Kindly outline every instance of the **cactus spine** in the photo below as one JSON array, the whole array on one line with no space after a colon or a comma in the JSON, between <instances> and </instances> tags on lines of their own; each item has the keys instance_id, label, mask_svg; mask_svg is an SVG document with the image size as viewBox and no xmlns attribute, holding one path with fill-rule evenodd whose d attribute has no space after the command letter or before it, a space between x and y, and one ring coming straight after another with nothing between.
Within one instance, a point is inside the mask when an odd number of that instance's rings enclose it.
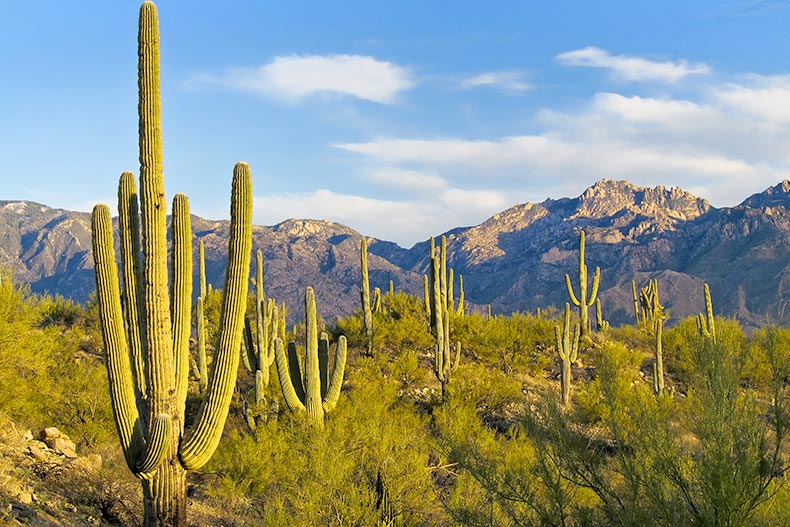
<instances>
[{"instance_id":1,"label":"cactus spine","mask_svg":"<svg viewBox=\"0 0 790 527\"><path fill-rule=\"evenodd\" d=\"M168 284L166 207L162 169L161 106L159 90L159 40L157 11L152 1L141 5L138 38L139 76L140 202L132 173L125 172L120 178L118 211L123 289L119 285L109 208L98 204L92 214L92 241L100 320L107 357L108 377L117 431L128 467L142 481L145 526L186 526L186 471L200 468L207 462L220 440L235 382L250 260L252 209L251 178L248 165L239 163L235 166L231 202L231 233L225 291L214 365L198 415L188 430L183 426L188 377L192 282L192 235L187 197L179 193L174 199L172 229L172 283Z\"/></svg>"},{"instance_id":2,"label":"cactus spine","mask_svg":"<svg viewBox=\"0 0 790 527\"><path fill-rule=\"evenodd\" d=\"M572 378L571 371L571 364L576 361L577 357L580 332L580 325L575 323L571 334L571 313L570 304L566 302L562 329L557 325L555 325L555 342L558 354L562 362L561 377L561 399L563 405L567 405L570 399L570 387Z\"/></svg>"},{"instance_id":3,"label":"cactus spine","mask_svg":"<svg viewBox=\"0 0 790 527\"><path fill-rule=\"evenodd\" d=\"M367 240L363 236L360 243L361 267L361 285L360 294L362 306L363 320L367 342L366 352L368 356L372 355L373 351L374 330L373 323L373 316L371 306L371 300L369 280L367 254ZM380 292L379 290L378 302L380 305Z\"/></svg>"},{"instance_id":4,"label":"cactus spine","mask_svg":"<svg viewBox=\"0 0 790 527\"><path fill-rule=\"evenodd\" d=\"M662 339L663 327L663 320L659 318L654 321L655 335L654 362L653 369L653 387L655 395L663 395L664 391L664 380L663 357Z\"/></svg>"},{"instance_id":5,"label":"cactus spine","mask_svg":"<svg viewBox=\"0 0 790 527\"><path fill-rule=\"evenodd\" d=\"M329 412L336 406L342 385L347 353L347 342L345 336L340 336L337 343L334 367L330 382L328 372L328 361L329 341L326 333L318 334L315 296L312 287L307 287L305 295L306 350L303 375L300 367L295 343L289 343L287 357L281 339L275 340L275 353L278 375L287 407L294 413L306 412L309 422L318 427L323 427L325 413Z\"/></svg>"},{"instance_id":6,"label":"cactus spine","mask_svg":"<svg viewBox=\"0 0 790 527\"><path fill-rule=\"evenodd\" d=\"M705 282L704 287L704 293L706 312L705 314L699 313L697 320L697 327L700 334L708 338L715 340L716 336L715 320L714 315L709 285Z\"/></svg>"},{"instance_id":7,"label":"cactus spine","mask_svg":"<svg viewBox=\"0 0 790 527\"><path fill-rule=\"evenodd\" d=\"M585 263L585 235L584 231L580 231L579 254L579 296L577 297L574 293L569 275L565 275L566 286L571 302L579 308L580 328L580 335L583 336L590 330L590 325L588 315L588 309L595 301L598 290L600 278L600 268L596 267L593 279L592 288L588 297L587 288L587 280L588 274L587 267Z\"/></svg>"}]
</instances>

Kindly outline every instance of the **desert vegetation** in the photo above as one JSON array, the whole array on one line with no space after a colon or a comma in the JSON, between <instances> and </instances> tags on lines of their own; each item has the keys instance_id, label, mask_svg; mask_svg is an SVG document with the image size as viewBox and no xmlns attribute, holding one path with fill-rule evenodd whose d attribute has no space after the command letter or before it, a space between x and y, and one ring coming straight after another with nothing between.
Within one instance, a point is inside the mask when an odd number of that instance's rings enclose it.
<instances>
[{"instance_id":1,"label":"desert vegetation","mask_svg":"<svg viewBox=\"0 0 790 527\"><path fill-rule=\"evenodd\" d=\"M156 10L145 1L140 17L140 196L131 173L122 174L119 189L120 274L117 268L110 209L99 204L92 215L97 295L83 306L61 298L34 296L7 271L0 273L0 431L4 440L0 460L0 521L33 524L343 526L780 526L790 524L790 492L786 483L790 451L790 329L767 326L747 336L736 320L717 317L708 286L700 314L667 328L657 280L640 289L633 282L634 324L610 328L597 298L600 269L588 285L584 232L580 233L578 282L565 275L569 300L562 311L552 309L493 316L466 305L462 279L447 268L446 239L431 244L423 297L394 290L370 293L366 240L360 240L360 309L328 323L320 317L321 298L306 287L304 309L286 308L303 322L287 330L284 307L265 295L262 253L252 262L250 168L242 162L235 166L232 191L231 232L225 287L207 290L201 245L194 247L186 196L174 196L169 245L162 175ZM55 424L77 444L73 456L55 443L35 441L33 433ZM197 251L199 287L193 292L192 258ZM596 325L591 324L587 309L596 305Z\"/></svg>"}]
</instances>

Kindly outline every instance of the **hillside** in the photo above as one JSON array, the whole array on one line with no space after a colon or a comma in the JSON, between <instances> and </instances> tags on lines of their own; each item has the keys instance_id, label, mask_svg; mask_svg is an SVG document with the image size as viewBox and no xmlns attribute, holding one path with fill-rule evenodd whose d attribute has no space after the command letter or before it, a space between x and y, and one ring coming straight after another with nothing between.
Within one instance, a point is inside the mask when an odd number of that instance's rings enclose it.
<instances>
[{"instance_id":1,"label":"hillside","mask_svg":"<svg viewBox=\"0 0 790 527\"><path fill-rule=\"evenodd\" d=\"M491 304L495 313L562 305L567 299L562 278L577 268L578 230L587 233L587 265L602 268L601 297L607 317L615 324L631 320L631 278L642 284L650 278L660 279L664 304L675 319L700 311L702 282L709 282L718 308L725 316L735 316L748 325L758 325L767 318L786 323L785 305L790 298L790 182L786 181L745 199L740 206L719 209L679 188L641 188L624 181L601 180L578 197L515 205L474 227L454 229L448 233L449 264L465 277L466 299L475 306ZM297 307L305 286L313 285L328 318L350 313L358 304L359 257L358 250L361 234L341 224L325 221L292 219L270 227L255 226L253 243L264 251L267 293ZM33 292L58 294L84 302L93 290L89 214L50 208L33 202L0 201L0 264L11 267L19 280L31 284ZM407 250L389 241L372 240L370 246L371 285L385 289L391 279L399 290L420 295L427 266L427 240ZM195 237L205 240L208 280L217 287L222 287L228 223L193 217Z\"/></svg>"}]
</instances>

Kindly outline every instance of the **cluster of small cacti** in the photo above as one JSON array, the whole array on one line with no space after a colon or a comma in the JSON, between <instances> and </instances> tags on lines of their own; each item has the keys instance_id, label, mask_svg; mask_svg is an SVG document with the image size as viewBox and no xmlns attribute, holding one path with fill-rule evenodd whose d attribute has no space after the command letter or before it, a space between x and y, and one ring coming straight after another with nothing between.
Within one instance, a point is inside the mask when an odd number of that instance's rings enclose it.
<instances>
[{"instance_id":1,"label":"cluster of small cacti","mask_svg":"<svg viewBox=\"0 0 790 527\"><path fill-rule=\"evenodd\" d=\"M283 349L283 341L279 338L275 340L275 357L278 375L286 406L294 413L306 412L309 422L316 426L323 427L325 413L330 412L336 405L339 397L344 374L347 352L347 341L343 335L338 338L335 356L334 368L330 380L328 371L329 341L326 333L318 334L315 296L312 288L307 288L305 295L305 310L306 350L303 366L300 363L295 342L289 342L287 352Z\"/></svg>"},{"instance_id":2,"label":"cluster of small cacti","mask_svg":"<svg viewBox=\"0 0 790 527\"><path fill-rule=\"evenodd\" d=\"M604 333L609 330L610 325L608 321L604 320L603 316L601 303L600 298L596 298L596 330L600 333Z\"/></svg>"},{"instance_id":3,"label":"cluster of small cacti","mask_svg":"<svg viewBox=\"0 0 790 527\"><path fill-rule=\"evenodd\" d=\"M586 335L590 330L590 326L588 312L589 307L592 306L596 299L600 280L600 268L596 267L593 279L591 290L588 296L587 286L588 270L585 261L585 235L584 231L580 231L579 254L579 293L578 297L574 292L570 277L567 273L565 277L566 286L571 302L579 308L580 334L582 336Z\"/></svg>"},{"instance_id":4,"label":"cluster of small cacti","mask_svg":"<svg viewBox=\"0 0 790 527\"><path fill-rule=\"evenodd\" d=\"M256 253L256 274L252 281L255 288L255 332L252 331L252 324L249 318L245 316L245 336L242 354L243 362L247 370L254 374L254 400L257 408L264 403L266 391L269 384L270 368L274 361L275 355L275 340L278 336L280 319L277 305L273 298L266 298L264 293L263 264L263 254L259 249ZM255 412L249 406L245 399L243 410L247 422L251 428L255 429L257 425Z\"/></svg>"},{"instance_id":5,"label":"cluster of small cacti","mask_svg":"<svg viewBox=\"0 0 790 527\"><path fill-rule=\"evenodd\" d=\"M449 291L446 261L446 236L441 238L440 253L438 258L435 253L435 241L431 237L430 272L429 289L428 296L429 300L428 311L430 315L431 331L436 340L435 347L434 373L442 386L442 394L443 400L447 395L447 386L450 382L452 372L456 370L460 361L461 346L460 342L456 342L455 357L452 356L450 341L450 319L453 306Z\"/></svg>"},{"instance_id":6,"label":"cluster of small cacti","mask_svg":"<svg viewBox=\"0 0 790 527\"><path fill-rule=\"evenodd\" d=\"M645 287L640 288L638 294L635 280L631 280L635 317L637 326L648 327L656 320L665 318L666 314L662 305L660 304L658 283L657 279L651 279Z\"/></svg>"},{"instance_id":7,"label":"cluster of small cacti","mask_svg":"<svg viewBox=\"0 0 790 527\"><path fill-rule=\"evenodd\" d=\"M139 84L140 202L132 173L124 172L119 183L118 202L122 289L119 284L109 207L97 204L92 214L92 241L100 322L105 345L112 406L119 437L128 468L142 480L145 525L186 525L186 471L200 468L208 461L220 440L234 388L239 356L252 243L252 186L249 166L239 162L234 169L231 202L231 223L223 306L212 368L197 416L187 429L185 411L188 384L192 291L192 236L188 200L182 193L173 199L172 253L168 270L168 248L162 154L158 14L152 2L141 5L138 36Z\"/></svg>"},{"instance_id":8,"label":"cluster of small cacti","mask_svg":"<svg viewBox=\"0 0 790 527\"><path fill-rule=\"evenodd\" d=\"M573 330L571 330L571 311L570 304L566 302L562 327L555 325L555 344L557 351L562 363L561 372L561 399L563 405L567 405L570 399L570 387L572 379L571 370L571 364L577 360L580 333L580 324L576 322L573 326Z\"/></svg>"}]
</instances>

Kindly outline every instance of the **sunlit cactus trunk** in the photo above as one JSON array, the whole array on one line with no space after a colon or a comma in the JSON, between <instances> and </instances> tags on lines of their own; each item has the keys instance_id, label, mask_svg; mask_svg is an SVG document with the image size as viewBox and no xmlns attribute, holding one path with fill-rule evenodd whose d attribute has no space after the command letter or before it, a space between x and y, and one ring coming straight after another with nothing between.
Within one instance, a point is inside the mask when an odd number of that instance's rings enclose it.
<instances>
[{"instance_id":1,"label":"sunlit cactus trunk","mask_svg":"<svg viewBox=\"0 0 790 527\"><path fill-rule=\"evenodd\" d=\"M574 292L569 275L565 275L566 286L571 302L579 308L580 330L580 335L583 336L589 332L590 328L588 310L594 303L597 295L600 278L600 268L596 267L591 288L589 295L587 290L588 278L588 270L585 261L585 234L583 230L580 232L579 253L579 293L578 297Z\"/></svg>"},{"instance_id":2,"label":"sunlit cactus trunk","mask_svg":"<svg viewBox=\"0 0 790 527\"><path fill-rule=\"evenodd\" d=\"M109 207L97 204L92 215L92 242L100 320L106 352L111 400L118 434L128 467L142 482L145 527L186 526L186 470L198 469L208 461L220 440L235 382L249 269L251 245L252 192L249 166L240 162L234 169L228 266L216 352L204 399L192 426L186 430L184 417L189 367L189 341L191 325L192 273L192 235L187 197L178 193L173 202L171 266L168 270L166 207L162 169L161 109L159 90L159 42L157 9L152 2L144 2L140 10L139 41L139 83L140 199L131 173L123 173L119 186L119 227L123 288L119 284Z\"/></svg>"},{"instance_id":3,"label":"sunlit cactus trunk","mask_svg":"<svg viewBox=\"0 0 790 527\"><path fill-rule=\"evenodd\" d=\"M558 354L561 360L561 396L563 405L567 405L570 400L570 390L572 378L571 365L577 358L580 329L579 324L575 324L571 333L571 318L570 305L566 302L562 330L559 326L555 325L555 343Z\"/></svg>"},{"instance_id":4,"label":"sunlit cactus trunk","mask_svg":"<svg viewBox=\"0 0 790 527\"><path fill-rule=\"evenodd\" d=\"M360 244L361 274L360 299L361 301L364 327L366 336L366 351L367 355L372 355L373 351L374 330L373 323L373 315L371 307L371 299L368 268L367 247L367 241L365 237L362 237ZM377 303L381 302L379 292Z\"/></svg>"}]
</instances>

